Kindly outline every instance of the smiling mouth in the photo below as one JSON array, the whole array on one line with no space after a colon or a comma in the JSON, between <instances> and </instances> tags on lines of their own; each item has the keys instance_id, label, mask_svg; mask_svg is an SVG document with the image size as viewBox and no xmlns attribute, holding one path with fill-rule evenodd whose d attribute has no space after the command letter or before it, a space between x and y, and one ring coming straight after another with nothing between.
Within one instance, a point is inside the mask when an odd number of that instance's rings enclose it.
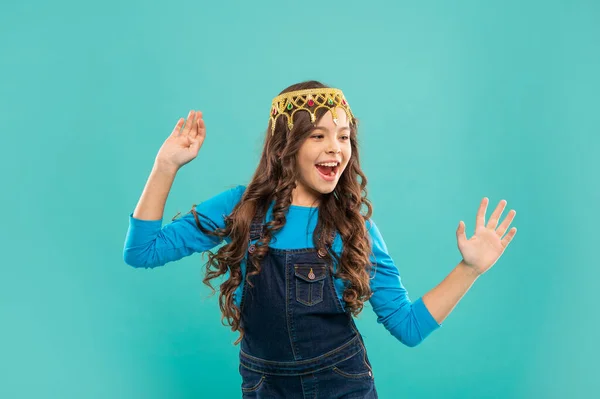
<instances>
[{"instance_id":1,"label":"smiling mouth","mask_svg":"<svg viewBox=\"0 0 600 399\"><path fill-rule=\"evenodd\" d=\"M335 166L332 167L328 166L315 165L315 166L320 174L325 177L332 178L336 176L339 169L339 165Z\"/></svg>"}]
</instances>

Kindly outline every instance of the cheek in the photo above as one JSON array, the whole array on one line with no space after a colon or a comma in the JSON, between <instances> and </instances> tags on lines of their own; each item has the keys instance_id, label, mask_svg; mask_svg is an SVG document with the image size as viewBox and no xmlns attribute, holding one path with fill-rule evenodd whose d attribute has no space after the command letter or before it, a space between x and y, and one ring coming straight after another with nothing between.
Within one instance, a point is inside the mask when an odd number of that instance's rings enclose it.
<instances>
[{"instance_id":1,"label":"cheek","mask_svg":"<svg viewBox=\"0 0 600 399\"><path fill-rule=\"evenodd\" d=\"M301 157L303 158L299 158L296 165L297 169L297 173L305 175L311 173L313 168L315 167L313 161L311 160L307 157Z\"/></svg>"},{"instance_id":2,"label":"cheek","mask_svg":"<svg viewBox=\"0 0 600 399\"><path fill-rule=\"evenodd\" d=\"M311 170L314 165L313 160L312 160L307 157L303 159L302 160L301 165L300 165L302 169Z\"/></svg>"},{"instance_id":3,"label":"cheek","mask_svg":"<svg viewBox=\"0 0 600 399\"><path fill-rule=\"evenodd\" d=\"M348 145L346 149L343 152L344 159L346 160L346 163L348 163L352 155L352 149L350 145Z\"/></svg>"},{"instance_id":4,"label":"cheek","mask_svg":"<svg viewBox=\"0 0 600 399\"><path fill-rule=\"evenodd\" d=\"M347 153L344 154L345 164L344 163L344 168L345 170L350 162L350 158L351 160L352 152L350 148Z\"/></svg>"}]
</instances>

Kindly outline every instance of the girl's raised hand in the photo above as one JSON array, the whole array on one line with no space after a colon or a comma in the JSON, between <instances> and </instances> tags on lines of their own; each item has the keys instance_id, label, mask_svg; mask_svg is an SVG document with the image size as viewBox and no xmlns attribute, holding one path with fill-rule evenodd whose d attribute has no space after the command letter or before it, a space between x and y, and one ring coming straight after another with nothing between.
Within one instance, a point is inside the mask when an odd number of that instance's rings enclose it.
<instances>
[{"instance_id":1,"label":"girl's raised hand","mask_svg":"<svg viewBox=\"0 0 600 399\"><path fill-rule=\"evenodd\" d=\"M189 112L187 120L183 129L184 118L179 119L172 132L162 145L155 159L154 163L178 169L192 160L196 157L203 143L206 136L206 129L205 124L202 118L202 112L193 110Z\"/></svg>"},{"instance_id":2,"label":"girl's raised hand","mask_svg":"<svg viewBox=\"0 0 600 399\"><path fill-rule=\"evenodd\" d=\"M500 201L490 218L486 226L485 221L485 215L489 199L485 197L480 204L476 217L475 234L468 240L465 233L465 225L461 220L457 232L457 239L459 249L463 258L463 262L479 275L483 274L493 266L512 240L518 230L514 227L505 235L516 214L516 210L511 210L501 224L497 226L501 215L507 203L505 200Z\"/></svg>"}]
</instances>

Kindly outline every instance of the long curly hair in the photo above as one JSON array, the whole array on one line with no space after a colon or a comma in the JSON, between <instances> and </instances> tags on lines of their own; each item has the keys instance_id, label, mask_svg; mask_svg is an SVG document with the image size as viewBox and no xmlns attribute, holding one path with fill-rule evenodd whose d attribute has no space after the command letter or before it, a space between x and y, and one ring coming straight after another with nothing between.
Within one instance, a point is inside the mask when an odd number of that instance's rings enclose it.
<instances>
[{"instance_id":1,"label":"long curly hair","mask_svg":"<svg viewBox=\"0 0 600 399\"><path fill-rule=\"evenodd\" d=\"M240 310L234 302L234 293L242 281L241 263L247 256L246 283L252 285L250 277L261 272L260 261L268 251L268 246L273 234L285 225L287 212L292 201L292 193L299 177L296 165L297 154L302 144L328 109L323 107L316 112L317 119L314 126L307 111L294 114L294 123L291 131L287 126L286 118L277 118L274 135L271 134L271 122L266 130L263 151L258 165L251 180L241 198L229 215L225 215L225 227L210 231L202 226L193 206L192 211L196 224L202 232L223 239L229 236L230 242L219 248L217 252L207 251L206 274L202 282L216 292L210 281L229 272L229 276L220 286L219 304L222 314L221 322L240 334L234 345L238 344L244 336ZM350 123L351 157L335 188L331 193L322 195L318 202L318 219L313 238L314 247L328 250L324 260L331 266L334 259L338 266L334 276L347 281L343 295L346 311L356 316L362 311L364 303L372 296L369 279L371 267L370 256L372 245L365 223L372 215L372 206L367 197L367 179L360 167L357 136L357 124ZM247 251L251 222L257 216L264 216L273 200L272 220L266 224L265 234L256 243L256 250L251 254ZM286 87L280 94L297 90L329 87L317 81L306 81ZM332 234L335 230L340 234L344 246L340 257L331 248Z\"/></svg>"}]
</instances>

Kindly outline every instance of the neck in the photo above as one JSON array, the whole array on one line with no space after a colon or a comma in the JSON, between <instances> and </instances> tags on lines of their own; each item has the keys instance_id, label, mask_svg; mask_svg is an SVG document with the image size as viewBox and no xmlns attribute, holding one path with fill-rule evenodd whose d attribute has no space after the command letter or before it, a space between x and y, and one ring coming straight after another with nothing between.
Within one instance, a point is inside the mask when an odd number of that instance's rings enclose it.
<instances>
[{"instance_id":1,"label":"neck","mask_svg":"<svg viewBox=\"0 0 600 399\"><path fill-rule=\"evenodd\" d=\"M299 206L304 207L315 207L319 205L319 201L318 196L314 194L308 193L304 190L302 186L297 185L292 192L292 201L291 205Z\"/></svg>"}]
</instances>

